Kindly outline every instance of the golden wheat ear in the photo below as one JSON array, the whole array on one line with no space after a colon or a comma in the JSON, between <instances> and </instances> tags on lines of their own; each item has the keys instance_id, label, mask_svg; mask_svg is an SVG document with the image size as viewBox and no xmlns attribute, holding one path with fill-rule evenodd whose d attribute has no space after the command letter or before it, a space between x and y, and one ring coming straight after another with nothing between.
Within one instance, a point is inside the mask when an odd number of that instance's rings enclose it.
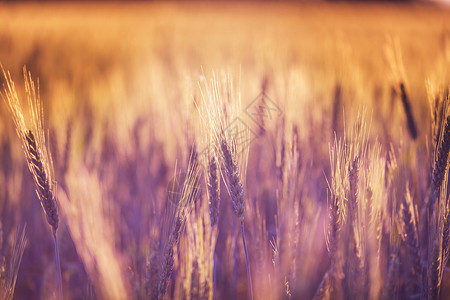
<instances>
[{"instance_id":1,"label":"golden wheat ear","mask_svg":"<svg viewBox=\"0 0 450 300\"><path fill-rule=\"evenodd\" d=\"M244 220L245 209L244 194L243 187L238 168L238 164L236 158L235 152L231 148L226 140L222 140L221 145L222 152L223 156L225 169L229 184L229 191L233 206L234 212L240 221Z\"/></svg>"},{"instance_id":2,"label":"golden wheat ear","mask_svg":"<svg viewBox=\"0 0 450 300\"><path fill-rule=\"evenodd\" d=\"M58 277L59 295L62 300L62 283L58 244L56 234L58 228L59 220L58 210L55 196L53 169L51 154L47 146L44 125L43 109L39 93L39 85L34 83L29 72L28 73L25 66L23 70L25 85L25 89L27 96L27 119L25 118L19 98L14 83L9 72L6 72L0 64L6 82L1 93L2 97L8 106L14 122L18 136L21 140L28 166L34 180L36 189L36 193L45 214L47 222L51 226L55 249L55 255Z\"/></svg>"},{"instance_id":3,"label":"golden wheat ear","mask_svg":"<svg viewBox=\"0 0 450 300\"><path fill-rule=\"evenodd\" d=\"M56 234L59 221L58 211L56 201L54 194L54 184L53 167L51 155L46 143L44 124L43 110L39 94L39 87L35 85L30 73L24 68L25 89L27 94L27 117L26 119L13 81L9 72L6 72L1 66L6 83L3 88L2 97L7 104L15 125L17 134L21 140L23 148L29 169L32 174L35 183L37 195L46 216L47 221L52 228L53 234Z\"/></svg>"},{"instance_id":4,"label":"golden wheat ear","mask_svg":"<svg viewBox=\"0 0 450 300\"><path fill-rule=\"evenodd\" d=\"M30 129L25 135L27 144L26 152L29 166L33 176L36 186L36 192L46 216L47 221L52 228L54 234L56 234L59 222L59 216L55 198L48 174L41 158L40 152L37 147L36 141L33 133Z\"/></svg>"}]
</instances>

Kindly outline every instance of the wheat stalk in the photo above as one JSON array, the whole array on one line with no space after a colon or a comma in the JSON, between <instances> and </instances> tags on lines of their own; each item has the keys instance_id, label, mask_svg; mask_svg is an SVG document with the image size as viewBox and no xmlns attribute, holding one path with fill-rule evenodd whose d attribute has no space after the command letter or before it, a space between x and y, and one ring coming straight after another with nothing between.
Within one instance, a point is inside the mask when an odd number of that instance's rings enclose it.
<instances>
[{"instance_id":1,"label":"wheat stalk","mask_svg":"<svg viewBox=\"0 0 450 300\"><path fill-rule=\"evenodd\" d=\"M342 102L342 88L340 83L336 83L334 91L333 101L332 108L332 119L331 123L332 135L332 139L336 136L340 137L341 133L342 109L343 109Z\"/></svg>"},{"instance_id":2,"label":"wheat stalk","mask_svg":"<svg viewBox=\"0 0 450 300\"><path fill-rule=\"evenodd\" d=\"M362 296L362 281L363 275L361 265L361 248L358 242L358 191L359 169L359 158L357 155L350 166L349 164L348 173L349 186L348 193L348 206L349 216L347 225L348 231L347 259L346 264L347 273L344 289L344 291L347 297L358 299Z\"/></svg>"},{"instance_id":3,"label":"wheat stalk","mask_svg":"<svg viewBox=\"0 0 450 300\"><path fill-rule=\"evenodd\" d=\"M166 293L169 280L172 274L174 265L174 247L178 244L181 232L185 225L186 219L192 208L193 203L197 197L198 189L198 163L190 163L188 167L188 173L184 181L179 201L177 201L177 207L174 224L171 230L168 241L165 247L164 254L161 266L161 272L159 277L158 290L156 294L158 299L162 299Z\"/></svg>"},{"instance_id":4,"label":"wheat stalk","mask_svg":"<svg viewBox=\"0 0 450 300\"><path fill-rule=\"evenodd\" d=\"M239 174L237 160L235 156L235 149L232 154L229 144L224 140L222 140L221 147L223 155L227 178L229 183L229 190L233 208L235 214L241 222L244 220L245 208L244 196L243 187Z\"/></svg>"},{"instance_id":5,"label":"wheat stalk","mask_svg":"<svg viewBox=\"0 0 450 300\"><path fill-rule=\"evenodd\" d=\"M50 174L45 167L39 150L33 132L30 130L24 135L27 143L27 148L26 152L30 170L35 181L37 194L46 215L47 221L52 228L53 234L56 234L59 222L58 209L57 211L56 201L53 192L53 188L51 185L51 178L46 174Z\"/></svg>"},{"instance_id":6,"label":"wheat stalk","mask_svg":"<svg viewBox=\"0 0 450 300\"><path fill-rule=\"evenodd\" d=\"M383 299L386 300L391 300L396 298L396 292L397 284L399 269L399 258L397 252L394 252L389 263L384 289L383 295Z\"/></svg>"},{"instance_id":7,"label":"wheat stalk","mask_svg":"<svg viewBox=\"0 0 450 300\"><path fill-rule=\"evenodd\" d=\"M174 261L173 253L174 247L178 241L183 223L184 221L179 217L177 217L172 231L169 237L168 243L167 243L161 269L161 272L158 287L158 294L157 299L162 299L165 294L167 289L168 281L173 271Z\"/></svg>"},{"instance_id":8,"label":"wheat stalk","mask_svg":"<svg viewBox=\"0 0 450 300\"><path fill-rule=\"evenodd\" d=\"M39 199L49 224L52 228L53 234L57 231L59 221L58 212L54 195L54 186L53 169L51 155L47 148L43 123L43 108L42 108L38 89L31 78L31 74L27 73L26 68L23 69L27 95L29 112L31 116L31 130L27 128L21 105L15 87L15 85L11 78L10 74L5 72L2 67L6 82L2 96L5 101L8 105L14 121L17 133L22 142L29 169L33 176L35 182L37 195Z\"/></svg>"},{"instance_id":9,"label":"wheat stalk","mask_svg":"<svg viewBox=\"0 0 450 300\"><path fill-rule=\"evenodd\" d=\"M408 131L411 137L411 138L415 140L418 136L416 123L413 116L410 102L405 86L403 82L400 83L401 98L403 106L407 120Z\"/></svg>"},{"instance_id":10,"label":"wheat stalk","mask_svg":"<svg viewBox=\"0 0 450 300\"><path fill-rule=\"evenodd\" d=\"M238 167L236 156L236 148L234 145L233 152L225 139L221 140L221 146L229 187L228 185L229 193L231 198L234 211L240 222L240 226L246 260L247 274L248 281L249 287L250 298L253 299L253 295L252 286L250 266L249 261L248 252L246 244L244 228L244 219L245 207L243 186L241 180L239 172Z\"/></svg>"},{"instance_id":11,"label":"wheat stalk","mask_svg":"<svg viewBox=\"0 0 450 300\"><path fill-rule=\"evenodd\" d=\"M62 299L62 280L58 244L56 234L58 228L59 220L58 210L54 194L55 186L53 165L50 151L48 149L44 132L44 124L43 109L40 98L39 91L39 81L36 86L25 66L23 69L28 108L31 121L30 127L27 127L21 106L14 83L9 72L7 74L1 65L6 82L2 96L8 106L13 118L17 133L22 142L29 170L33 176L36 188L36 193L45 214L47 222L51 226L55 249L55 255L58 278L59 294L60 299Z\"/></svg>"},{"instance_id":12,"label":"wheat stalk","mask_svg":"<svg viewBox=\"0 0 450 300\"><path fill-rule=\"evenodd\" d=\"M321 284L316 292L315 299L323 299L323 293L324 289L327 289L325 300L329 298L334 289L335 276L337 267L338 251L338 243L339 235L341 228L341 222L339 216L341 212L339 206L339 201L336 196L332 195L332 199L329 208L329 217L330 221L329 228L327 236L327 247L330 258L330 265L322 280Z\"/></svg>"},{"instance_id":13,"label":"wheat stalk","mask_svg":"<svg viewBox=\"0 0 450 300\"><path fill-rule=\"evenodd\" d=\"M147 264L146 269L146 292L147 296L151 299L155 299L159 295L157 295L160 271L159 254L158 252L159 248L157 243L151 247Z\"/></svg>"},{"instance_id":14,"label":"wheat stalk","mask_svg":"<svg viewBox=\"0 0 450 300\"><path fill-rule=\"evenodd\" d=\"M220 180L217 161L213 154L210 159L208 173L209 177L208 187L209 207L211 227L214 229L214 227L218 227L219 214L220 200ZM216 261L215 248L214 246L213 255L213 300L216 296Z\"/></svg>"},{"instance_id":15,"label":"wheat stalk","mask_svg":"<svg viewBox=\"0 0 450 300\"><path fill-rule=\"evenodd\" d=\"M444 267L447 263L449 258L450 252L450 209L447 207L446 211L445 209L442 237L442 263Z\"/></svg>"},{"instance_id":16,"label":"wheat stalk","mask_svg":"<svg viewBox=\"0 0 450 300\"><path fill-rule=\"evenodd\" d=\"M209 201L210 216L211 222L211 227L215 227L218 222L219 218L220 196L220 178L219 178L217 161L215 156L211 156L209 164L209 181L208 183Z\"/></svg>"},{"instance_id":17,"label":"wheat stalk","mask_svg":"<svg viewBox=\"0 0 450 300\"><path fill-rule=\"evenodd\" d=\"M408 294L411 296L421 291L422 285L422 266L417 230L417 225L412 201L409 190L408 188L400 209L402 226L402 238L406 246L407 252L410 259L410 272L408 276L407 289Z\"/></svg>"},{"instance_id":18,"label":"wheat stalk","mask_svg":"<svg viewBox=\"0 0 450 300\"><path fill-rule=\"evenodd\" d=\"M442 184L446 172L448 167L448 160L450 148L450 116L448 116L445 125L444 130L441 134L439 141L436 146L436 157L433 171L432 180L432 187L435 194L437 197L439 194L439 190Z\"/></svg>"},{"instance_id":19,"label":"wheat stalk","mask_svg":"<svg viewBox=\"0 0 450 300\"><path fill-rule=\"evenodd\" d=\"M332 281L331 277L334 276L331 274L332 272L330 268L325 274L322 279L320 284L319 287L314 295L313 300L315 300L330 299L332 290L332 286L331 281Z\"/></svg>"},{"instance_id":20,"label":"wheat stalk","mask_svg":"<svg viewBox=\"0 0 450 300\"><path fill-rule=\"evenodd\" d=\"M18 271L20 266L24 251L27 244L27 240L25 237L25 232L26 226L24 226L15 237L14 245L12 250L12 254L8 266L1 272L4 273L5 278L1 278L0 285L0 299L5 300L12 300L13 298ZM0 245L0 251L1 249L1 243Z\"/></svg>"},{"instance_id":21,"label":"wheat stalk","mask_svg":"<svg viewBox=\"0 0 450 300\"><path fill-rule=\"evenodd\" d=\"M441 284L441 277L442 271L441 273L442 263L442 244L439 239L431 244L432 249L428 249L431 251L430 260L431 262L428 267L428 299L437 300L439 299L439 296Z\"/></svg>"}]
</instances>

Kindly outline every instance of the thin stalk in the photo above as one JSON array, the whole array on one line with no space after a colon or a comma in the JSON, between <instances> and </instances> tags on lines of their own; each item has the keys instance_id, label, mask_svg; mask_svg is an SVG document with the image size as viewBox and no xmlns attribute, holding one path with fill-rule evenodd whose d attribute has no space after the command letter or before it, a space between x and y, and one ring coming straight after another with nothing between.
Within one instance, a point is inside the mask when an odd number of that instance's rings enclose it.
<instances>
[{"instance_id":1,"label":"thin stalk","mask_svg":"<svg viewBox=\"0 0 450 300\"><path fill-rule=\"evenodd\" d=\"M53 233L53 234L55 249L55 254L57 270L58 278L58 282L59 296L58 298L62 300L63 299L62 282L61 268L60 261L58 244L56 234L56 232Z\"/></svg>"},{"instance_id":2,"label":"thin stalk","mask_svg":"<svg viewBox=\"0 0 450 300\"><path fill-rule=\"evenodd\" d=\"M253 299L252 283L251 278L250 265L249 261L247 248L245 238L244 227L244 223L242 219L241 221L241 231L244 249L246 261L246 265L248 282L250 295L250 299L254 300Z\"/></svg>"},{"instance_id":3,"label":"thin stalk","mask_svg":"<svg viewBox=\"0 0 450 300\"><path fill-rule=\"evenodd\" d=\"M230 298L236 299L237 297L237 244L238 232L236 218L233 218L233 252L232 273L232 280L231 278L232 286L231 293L232 297Z\"/></svg>"},{"instance_id":4,"label":"thin stalk","mask_svg":"<svg viewBox=\"0 0 450 300\"><path fill-rule=\"evenodd\" d=\"M216 300L216 256L214 252L213 265L213 300Z\"/></svg>"}]
</instances>

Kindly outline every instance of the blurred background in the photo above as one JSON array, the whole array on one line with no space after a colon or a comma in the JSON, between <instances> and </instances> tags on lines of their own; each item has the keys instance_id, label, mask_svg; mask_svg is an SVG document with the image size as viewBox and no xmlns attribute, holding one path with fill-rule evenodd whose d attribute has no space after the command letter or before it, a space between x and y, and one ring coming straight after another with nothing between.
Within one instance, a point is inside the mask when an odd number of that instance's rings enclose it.
<instances>
[{"instance_id":1,"label":"blurred background","mask_svg":"<svg viewBox=\"0 0 450 300\"><path fill-rule=\"evenodd\" d=\"M203 149L205 143L198 106L204 96L200 87L212 77L223 84L226 73L230 76L241 107L237 116L263 91L280 109L283 117L267 120L265 131L249 147L248 170L244 179L247 203L246 228L254 278L255 299L278 298L284 272L290 274L292 299L309 299L314 295L330 263L326 241L329 187L331 177L330 148L357 120L361 110L367 111L368 139L373 145L380 145L380 159L387 165L392 150L399 162L398 188L392 191L392 198L401 198L408 181L416 203L424 203L428 190L432 155L430 100L447 89L450 77L450 1L406 1L314 1L270 2L207 1L133 2L124 1L74 2L59 1L45 2L13 1L0 2L0 62L15 82L19 97L25 101L22 67L26 66L33 78L38 80L58 188L74 198L61 208L61 224L58 232L65 299L145 299L148 294L148 268L153 253L163 249L166 194L176 168L186 170L193 146ZM53 244L7 105L0 102L0 214L3 234L2 255L8 263L17 228L25 223L28 242L18 274L14 299L52 299L56 291ZM196 208L176 254L175 271L167 298L197 298L185 292L194 290L195 274L212 280L197 269L211 269L211 249L198 241L217 240L217 299L248 298L245 264L242 242L236 234L236 222L222 178L220 224L216 233L206 230L209 220L207 204ZM280 205L279 161L282 149L298 145L293 177L292 207ZM405 82L419 133L417 138L409 138L398 83ZM285 261L279 274L272 267L277 240L286 229L292 251L283 259L294 262L295 268ZM381 295L385 277L375 274L373 298ZM388 269L390 248L385 246L381 263L383 272ZM449 296L449 284L445 274L441 299ZM252 120L243 119L255 133L261 129ZM200 203L207 203L204 185ZM422 235L422 246L428 241L428 235ZM116 274L113 279L99 275ZM0 86L7 81L0 75ZM107 286L118 286L112 292Z\"/></svg>"}]
</instances>

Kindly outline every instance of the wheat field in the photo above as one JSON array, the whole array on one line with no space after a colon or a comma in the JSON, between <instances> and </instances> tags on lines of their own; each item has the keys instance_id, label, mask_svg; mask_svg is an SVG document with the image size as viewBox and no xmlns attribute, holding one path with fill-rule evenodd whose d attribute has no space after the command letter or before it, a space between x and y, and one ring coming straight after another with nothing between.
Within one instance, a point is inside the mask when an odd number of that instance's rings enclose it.
<instances>
[{"instance_id":1,"label":"wheat field","mask_svg":"<svg viewBox=\"0 0 450 300\"><path fill-rule=\"evenodd\" d=\"M448 180L450 140L450 8L427 3L231 2L181 2L15 3L0 3L0 297L9 299L450 299L450 276L447 265L450 252L450 210Z\"/></svg>"}]
</instances>

